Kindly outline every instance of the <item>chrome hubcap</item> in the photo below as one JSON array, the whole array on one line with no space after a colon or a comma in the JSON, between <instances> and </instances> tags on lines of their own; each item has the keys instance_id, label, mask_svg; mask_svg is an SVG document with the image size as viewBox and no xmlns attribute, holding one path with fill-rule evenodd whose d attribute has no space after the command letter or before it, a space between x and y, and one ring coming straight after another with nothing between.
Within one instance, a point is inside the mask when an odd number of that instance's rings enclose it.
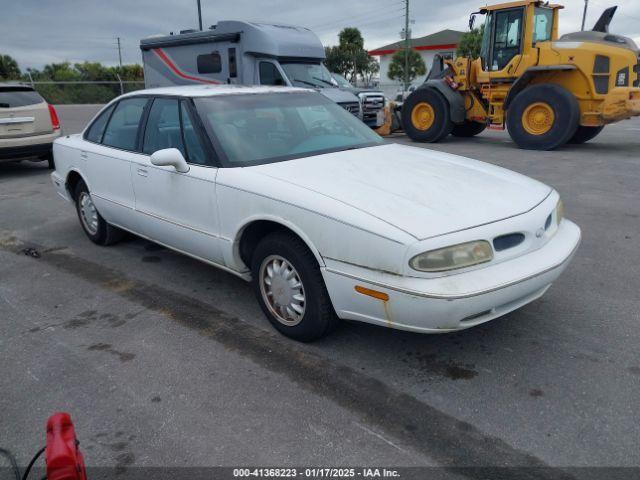
<instances>
[{"instance_id":1,"label":"chrome hubcap","mask_svg":"<svg viewBox=\"0 0 640 480\"><path fill-rule=\"evenodd\" d=\"M91 198L90 194L86 192L82 192L78 200L79 204L80 217L84 227L91 235L95 235L98 230L98 213Z\"/></svg>"},{"instance_id":2,"label":"chrome hubcap","mask_svg":"<svg viewBox=\"0 0 640 480\"><path fill-rule=\"evenodd\" d=\"M287 326L294 326L300 323L304 317L306 303L304 289L299 275L293 265L284 258L278 255L270 255L263 260L259 272L259 283L263 300L271 312L279 322Z\"/></svg>"}]
</instances>

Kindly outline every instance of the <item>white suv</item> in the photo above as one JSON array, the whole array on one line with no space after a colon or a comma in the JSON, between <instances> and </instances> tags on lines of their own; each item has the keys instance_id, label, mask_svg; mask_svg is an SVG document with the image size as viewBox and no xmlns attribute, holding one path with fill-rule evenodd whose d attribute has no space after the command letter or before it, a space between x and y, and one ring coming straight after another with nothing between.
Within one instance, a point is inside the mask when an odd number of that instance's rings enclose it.
<instances>
[{"instance_id":1,"label":"white suv","mask_svg":"<svg viewBox=\"0 0 640 480\"><path fill-rule=\"evenodd\" d=\"M33 161L48 161L50 168L54 168L52 153L52 145L54 140L59 137L61 132L59 119L53 106L49 104L30 86L18 84L0 84L0 162L19 161L26 159Z\"/></svg>"}]
</instances>

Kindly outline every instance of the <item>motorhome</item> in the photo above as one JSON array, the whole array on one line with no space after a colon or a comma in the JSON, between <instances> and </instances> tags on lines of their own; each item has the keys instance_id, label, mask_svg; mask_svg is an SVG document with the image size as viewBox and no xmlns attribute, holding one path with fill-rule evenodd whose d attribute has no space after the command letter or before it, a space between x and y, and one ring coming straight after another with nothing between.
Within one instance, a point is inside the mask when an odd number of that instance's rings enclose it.
<instances>
[{"instance_id":1,"label":"motorhome","mask_svg":"<svg viewBox=\"0 0 640 480\"><path fill-rule=\"evenodd\" d=\"M140 47L142 51L146 88L176 85L203 84L229 84L295 86L315 89L347 110L362 119L362 109L359 98L352 93L338 88L331 75L322 62L325 57L324 48L318 37L310 30L304 27L237 21L221 21L204 31L187 30L176 34L151 37L141 40Z\"/></svg>"}]
</instances>

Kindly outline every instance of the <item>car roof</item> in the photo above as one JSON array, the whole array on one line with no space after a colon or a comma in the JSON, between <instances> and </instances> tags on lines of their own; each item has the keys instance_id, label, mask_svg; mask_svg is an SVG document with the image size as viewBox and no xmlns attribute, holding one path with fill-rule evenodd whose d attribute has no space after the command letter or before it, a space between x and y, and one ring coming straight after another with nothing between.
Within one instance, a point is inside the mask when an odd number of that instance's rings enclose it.
<instances>
[{"instance_id":1,"label":"car roof","mask_svg":"<svg viewBox=\"0 0 640 480\"><path fill-rule=\"evenodd\" d=\"M31 90L35 90L34 89L31 85L19 82L4 82L0 83L0 89L21 90L27 91Z\"/></svg>"},{"instance_id":2,"label":"car roof","mask_svg":"<svg viewBox=\"0 0 640 480\"><path fill-rule=\"evenodd\" d=\"M205 97L226 95L249 94L286 93L313 92L315 90L295 87L269 86L248 86L221 84L219 85L199 85L177 86L154 88L134 91L126 94L121 98L130 96L143 95L162 95L173 96L196 97Z\"/></svg>"}]
</instances>

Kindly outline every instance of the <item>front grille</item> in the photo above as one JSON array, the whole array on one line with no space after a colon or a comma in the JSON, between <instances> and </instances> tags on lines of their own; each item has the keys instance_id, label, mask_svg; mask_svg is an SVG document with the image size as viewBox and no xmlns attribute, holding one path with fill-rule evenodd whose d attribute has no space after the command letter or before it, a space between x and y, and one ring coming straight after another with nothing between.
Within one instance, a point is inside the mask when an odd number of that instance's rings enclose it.
<instances>
[{"instance_id":1,"label":"front grille","mask_svg":"<svg viewBox=\"0 0 640 480\"><path fill-rule=\"evenodd\" d=\"M340 106L346 110L354 115L359 116L360 108L360 106L358 102L345 102L343 103L339 103Z\"/></svg>"},{"instance_id":2,"label":"front grille","mask_svg":"<svg viewBox=\"0 0 640 480\"><path fill-rule=\"evenodd\" d=\"M493 246L496 251L502 251L507 249L512 248L522 243L525 238L524 234L520 233L512 233L497 237L493 239Z\"/></svg>"},{"instance_id":3,"label":"front grille","mask_svg":"<svg viewBox=\"0 0 640 480\"><path fill-rule=\"evenodd\" d=\"M380 110L382 110L384 106L384 96L380 95L363 95L363 99L362 103L363 113L364 118L374 118Z\"/></svg>"}]
</instances>

